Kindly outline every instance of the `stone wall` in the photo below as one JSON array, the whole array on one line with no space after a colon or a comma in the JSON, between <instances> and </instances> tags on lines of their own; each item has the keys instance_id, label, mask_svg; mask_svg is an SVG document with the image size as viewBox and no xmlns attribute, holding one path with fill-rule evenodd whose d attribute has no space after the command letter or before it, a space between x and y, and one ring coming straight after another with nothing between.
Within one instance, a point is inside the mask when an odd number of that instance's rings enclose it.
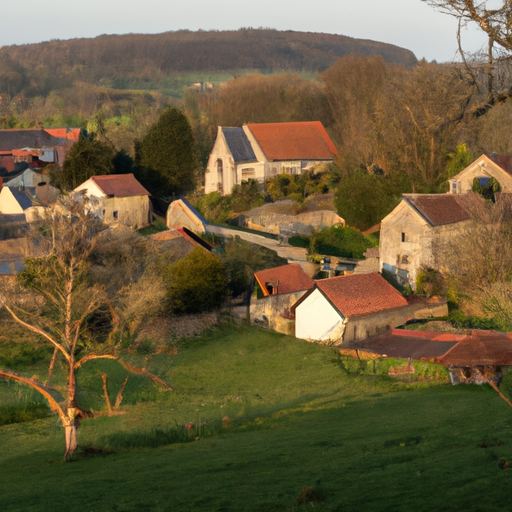
<instances>
[{"instance_id":1,"label":"stone wall","mask_svg":"<svg viewBox=\"0 0 512 512\"><path fill-rule=\"evenodd\" d=\"M281 333L294 336L295 332L295 321L291 318L290 309L308 290L285 294L272 295L258 299L251 297L250 314L251 324L262 326Z\"/></svg>"},{"instance_id":2,"label":"stone wall","mask_svg":"<svg viewBox=\"0 0 512 512\"><path fill-rule=\"evenodd\" d=\"M401 326L412 320L423 320L438 317L448 316L448 308L446 300L426 301L428 300L415 303L402 307L384 311L377 313L356 317L352 317L347 320L342 342L343 346L351 342L363 340L374 335L383 334L388 329Z\"/></svg>"},{"instance_id":3,"label":"stone wall","mask_svg":"<svg viewBox=\"0 0 512 512\"><path fill-rule=\"evenodd\" d=\"M251 216L247 216L243 218L243 225L251 229L263 231L279 235L283 231L290 233L307 235L316 229L324 227L329 227L338 224L344 224L344 220L333 211L327 210L317 210L319 211L307 212L296 215L292 215L273 213L266 213L262 212Z\"/></svg>"}]
</instances>

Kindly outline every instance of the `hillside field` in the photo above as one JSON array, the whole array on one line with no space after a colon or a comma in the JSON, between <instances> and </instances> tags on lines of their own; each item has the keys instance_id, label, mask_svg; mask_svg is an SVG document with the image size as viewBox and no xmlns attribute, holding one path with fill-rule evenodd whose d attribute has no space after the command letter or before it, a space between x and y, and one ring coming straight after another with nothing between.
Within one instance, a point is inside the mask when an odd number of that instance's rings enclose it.
<instances>
[{"instance_id":1,"label":"hillside field","mask_svg":"<svg viewBox=\"0 0 512 512\"><path fill-rule=\"evenodd\" d=\"M141 376L130 376L120 409L122 414L106 416L99 370L109 375L109 393L113 402L127 372L114 361L94 361L79 371L78 380L82 393L80 404L102 414L82 422L79 434L80 452L72 462L63 463L64 435L56 417L50 416L22 423L6 424L0 427L0 501L2 511L53 511L70 509L84 511L284 511L307 510L332 511L483 511L504 510L510 506L512 470L512 409L488 386L452 386L444 381L395 380L383 375L359 375L356 363L345 366L334 350L253 327L225 325L195 338L161 345L157 354L145 359L156 347L149 342L125 357L133 363L149 363L151 370L171 383L174 391L163 391ZM9 362L24 374L44 377L51 350L39 349L34 357L24 349L27 338L11 339L0 331L1 367ZM0 419L8 406L29 406L38 399L23 387L0 380ZM58 371L54 382L63 382L64 376Z\"/></svg>"}]
</instances>

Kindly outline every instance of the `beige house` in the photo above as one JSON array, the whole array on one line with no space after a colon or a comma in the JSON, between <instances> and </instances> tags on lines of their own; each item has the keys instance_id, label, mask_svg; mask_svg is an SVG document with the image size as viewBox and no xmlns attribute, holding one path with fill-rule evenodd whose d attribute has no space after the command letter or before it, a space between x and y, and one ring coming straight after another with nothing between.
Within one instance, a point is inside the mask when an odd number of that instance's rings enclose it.
<instances>
[{"instance_id":1,"label":"beige house","mask_svg":"<svg viewBox=\"0 0 512 512\"><path fill-rule=\"evenodd\" d=\"M217 138L209 158L205 175L205 193L218 192L224 195L230 194L234 186L250 179L255 179L261 182L281 174L300 174L318 164L332 162L337 151L320 121L312 122L264 123L249 123L240 128L219 127Z\"/></svg>"},{"instance_id":2,"label":"beige house","mask_svg":"<svg viewBox=\"0 0 512 512\"><path fill-rule=\"evenodd\" d=\"M0 192L0 220L7 219L10 221L32 222L40 219L44 216L45 208L48 204L39 192L46 192L47 187L45 185L41 187L13 187L3 186Z\"/></svg>"},{"instance_id":3,"label":"beige house","mask_svg":"<svg viewBox=\"0 0 512 512\"><path fill-rule=\"evenodd\" d=\"M512 155L499 155L493 153L482 155L462 171L458 174L449 180L450 187L449 194L464 194L472 191L473 184L475 177L479 180L482 187L487 183L489 179L494 178L499 182L501 188L501 192L508 193L512 192Z\"/></svg>"},{"instance_id":4,"label":"beige house","mask_svg":"<svg viewBox=\"0 0 512 512\"><path fill-rule=\"evenodd\" d=\"M381 225L379 255L380 253L380 268L395 274L401 284L409 284L414 288L419 269L424 266L435 268L436 264L435 248L439 246L457 230L461 224L470 219L471 204L480 198L475 193L470 193L462 195L440 194L404 194L401 202L391 213L382 220Z\"/></svg>"},{"instance_id":5,"label":"beige house","mask_svg":"<svg viewBox=\"0 0 512 512\"><path fill-rule=\"evenodd\" d=\"M132 173L128 174L93 176L71 192L74 198L85 196L89 202L91 210L108 225L122 224L136 230L151 223L151 211L149 193L136 179Z\"/></svg>"}]
</instances>

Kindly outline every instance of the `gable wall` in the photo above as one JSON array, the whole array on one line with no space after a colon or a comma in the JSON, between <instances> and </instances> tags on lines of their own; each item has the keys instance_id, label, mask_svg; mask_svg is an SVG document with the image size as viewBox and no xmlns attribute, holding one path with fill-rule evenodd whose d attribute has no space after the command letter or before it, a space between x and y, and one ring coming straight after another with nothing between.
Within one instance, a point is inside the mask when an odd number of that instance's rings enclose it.
<instances>
[{"instance_id":1,"label":"gable wall","mask_svg":"<svg viewBox=\"0 0 512 512\"><path fill-rule=\"evenodd\" d=\"M329 302L319 290L315 289L296 309L295 314L295 335L297 338L320 342L326 344L340 343L342 339L345 326L344 319L340 314Z\"/></svg>"},{"instance_id":2,"label":"gable wall","mask_svg":"<svg viewBox=\"0 0 512 512\"><path fill-rule=\"evenodd\" d=\"M85 194L89 197L94 197L99 198L106 197L105 193L100 189L92 179L90 179L75 188L73 192L85 191Z\"/></svg>"},{"instance_id":3,"label":"gable wall","mask_svg":"<svg viewBox=\"0 0 512 512\"><path fill-rule=\"evenodd\" d=\"M414 283L418 269L431 258L431 251L432 229L424 219L409 206L403 199L400 204L382 221L381 226L379 250L380 258L380 268L387 270L397 275L402 284ZM402 233L404 233L406 241L402 243Z\"/></svg>"},{"instance_id":4,"label":"gable wall","mask_svg":"<svg viewBox=\"0 0 512 512\"><path fill-rule=\"evenodd\" d=\"M17 214L24 214L24 212L17 200L16 200L9 187L5 186L0 190L0 214L10 215Z\"/></svg>"},{"instance_id":5,"label":"gable wall","mask_svg":"<svg viewBox=\"0 0 512 512\"><path fill-rule=\"evenodd\" d=\"M224 195L230 194L233 187L236 181L235 170L235 165L233 159L222 132L221 127L219 127L216 140L209 157L205 174L205 193L208 193L217 191ZM222 160L223 173L219 173L217 169L217 163L218 159Z\"/></svg>"},{"instance_id":6,"label":"gable wall","mask_svg":"<svg viewBox=\"0 0 512 512\"><path fill-rule=\"evenodd\" d=\"M512 177L484 155L483 155L450 180L450 188L449 192L453 194L462 194L471 192L474 178L481 177L495 178L501 184L501 191L508 193L512 192Z\"/></svg>"},{"instance_id":7,"label":"gable wall","mask_svg":"<svg viewBox=\"0 0 512 512\"><path fill-rule=\"evenodd\" d=\"M290 313L290 309L306 292L306 290L284 294L271 295L258 299L251 297L250 312L251 324L262 326L287 335L294 335L294 323Z\"/></svg>"}]
</instances>

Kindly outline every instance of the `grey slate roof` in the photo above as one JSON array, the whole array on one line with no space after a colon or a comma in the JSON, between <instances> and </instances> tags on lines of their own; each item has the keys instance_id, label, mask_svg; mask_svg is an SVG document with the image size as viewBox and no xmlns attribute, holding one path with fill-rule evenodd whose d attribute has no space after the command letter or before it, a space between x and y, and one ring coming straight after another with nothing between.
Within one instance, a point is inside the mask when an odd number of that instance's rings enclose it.
<instances>
[{"instance_id":1,"label":"grey slate roof","mask_svg":"<svg viewBox=\"0 0 512 512\"><path fill-rule=\"evenodd\" d=\"M235 163L257 161L257 159L250 143L243 129L244 128L222 128L222 131L229 149L234 159Z\"/></svg>"},{"instance_id":2,"label":"grey slate roof","mask_svg":"<svg viewBox=\"0 0 512 512\"><path fill-rule=\"evenodd\" d=\"M53 147L65 145L66 141L65 139L54 137L44 130L38 129L21 129L19 130L0 130L0 151L9 151L15 149L20 149L28 147L33 148Z\"/></svg>"},{"instance_id":3,"label":"grey slate roof","mask_svg":"<svg viewBox=\"0 0 512 512\"><path fill-rule=\"evenodd\" d=\"M29 197L29 195L35 195L35 188L31 187L27 187L24 191L19 189L15 187L11 187L10 190L22 209L25 210L33 206L33 201Z\"/></svg>"}]
</instances>

